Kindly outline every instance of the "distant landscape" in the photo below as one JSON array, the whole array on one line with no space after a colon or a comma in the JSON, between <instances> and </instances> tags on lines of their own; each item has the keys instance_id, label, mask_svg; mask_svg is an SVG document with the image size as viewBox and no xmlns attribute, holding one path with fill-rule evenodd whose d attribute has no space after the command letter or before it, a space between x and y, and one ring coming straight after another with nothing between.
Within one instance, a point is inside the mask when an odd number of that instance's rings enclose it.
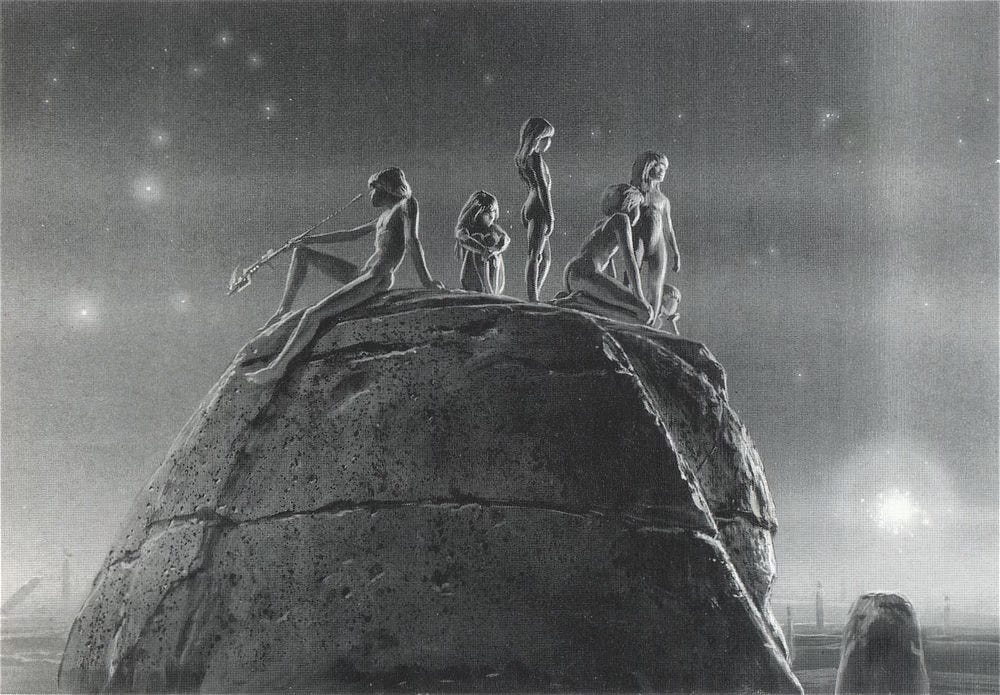
<instances>
[{"instance_id":1,"label":"distant landscape","mask_svg":"<svg viewBox=\"0 0 1000 695\"><path fill-rule=\"evenodd\" d=\"M2 662L0 673L0 693L56 693L59 661L75 611L35 604L25 606L0 619L0 655ZM938 625L925 625L925 653L932 691L936 695L1000 693L1000 640L993 615L993 628L979 627L952 625L946 635ZM838 662L841 625L828 623L818 632L814 624L795 623L793 668L807 693L833 693ZM808 606L800 606L803 616Z\"/></svg>"}]
</instances>

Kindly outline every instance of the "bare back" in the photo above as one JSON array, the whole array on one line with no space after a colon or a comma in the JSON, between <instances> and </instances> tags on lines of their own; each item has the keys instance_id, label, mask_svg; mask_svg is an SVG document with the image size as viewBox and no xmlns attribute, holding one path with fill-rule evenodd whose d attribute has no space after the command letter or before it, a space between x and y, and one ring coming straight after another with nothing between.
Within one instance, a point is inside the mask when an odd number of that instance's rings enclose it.
<instances>
[{"instance_id":1,"label":"bare back","mask_svg":"<svg viewBox=\"0 0 1000 695\"><path fill-rule=\"evenodd\" d=\"M376 221L375 236L375 250L362 267L361 272L375 269L380 270L387 270L393 273L398 269L404 257L406 249L405 219L409 214L410 198L405 198L381 214Z\"/></svg>"},{"instance_id":2,"label":"bare back","mask_svg":"<svg viewBox=\"0 0 1000 695\"><path fill-rule=\"evenodd\" d=\"M610 217L598 221L594 229L586 239L582 245L576 259L585 259L592 262L597 270L603 271L619 249L619 238L609 223Z\"/></svg>"},{"instance_id":3,"label":"bare back","mask_svg":"<svg viewBox=\"0 0 1000 695\"><path fill-rule=\"evenodd\" d=\"M543 203L540 189L544 187L547 191L551 189L551 176L547 165L539 153L533 153L529 159L529 169L518 171L528 190L528 195L522 207L522 223L526 226L529 220L547 220L549 214ZM541 175L541 180L537 180L538 178L531 167L537 168Z\"/></svg>"}]
</instances>

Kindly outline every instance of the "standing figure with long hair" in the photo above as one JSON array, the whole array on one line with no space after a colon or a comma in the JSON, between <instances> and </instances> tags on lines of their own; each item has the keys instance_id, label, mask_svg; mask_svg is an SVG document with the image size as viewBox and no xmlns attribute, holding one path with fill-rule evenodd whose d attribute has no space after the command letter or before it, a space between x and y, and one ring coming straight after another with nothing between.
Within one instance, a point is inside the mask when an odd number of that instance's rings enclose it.
<instances>
[{"instance_id":1,"label":"standing figure with long hair","mask_svg":"<svg viewBox=\"0 0 1000 695\"><path fill-rule=\"evenodd\" d=\"M521 126L520 143L515 159L519 175L528 188L528 194L521 210L522 222L528 233L528 255L525 273L527 297L529 301L537 302L540 289L544 282L551 264L551 252L549 244L549 237L553 231L555 219L551 199L551 178L548 168L541 155L549 149L555 130L551 123L541 117L531 117Z\"/></svg>"},{"instance_id":2,"label":"standing figure with long hair","mask_svg":"<svg viewBox=\"0 0 1000 695\"><path fill-rule=\"evenodd\" d=\"M271 382L281 378L294 358L312 341L324 321L389 290L393 285L396 273L408 249L423 287L443 289L443 284L431 278L418 236L419 220L418 204L402 170L392 167L375 174L369 180L371 205L386 209L376 220L356 228L312 236L300 243L325 244L355 240L375 232L375 251L346 284L303 312L296 327L280 352L267 366L244 375L250 382L261 384ZM264 333L248 346L252 352L270 342L271 336Z\"/></svg>"},{"instance_id":3,"label":"standing figure with long hair","mask_svg":"<svg viewBox=\"0 0 1000 695\"><path fill-rule=\"evenodd\" d=\"M485 191L480 190L472 194L463 207L456 224L456 252L461 260L461 283L464 290L500 295L505 285L505 270L502 254L509 244L510 238L496 222L499 216L499 206L496 197Z\"/></svg>"},{"instance_id":4,"label":"standing figure with long hair","mask_svg":"<svg viewBox=\"0 0 1000 695\"><path fill-rule=\"evenodd\" d=\"M679 273L680 259L671 217L670 201L659 189L668 167L668 161L665 156L654 151L646 151L639 155L633 164L630 183L642 193L643 199L638 220L633 229L636 258L641 270L645 265L649 270L649 281L653 296L652 304L654 316L660 316L665 294L672 294L666 288L676 289L665 283L667 264L669 260L668 243L673 256L672 270Z\"/></svg>"},{"instance_id":5,"label":"standing figure with long hair","mask_svg":"<svg viewBox=\"0 0 1000 695\"><path fill-rule=\"evenodd\" d=\"M552 301L556 305L585 311L632 323L650 324L656 317L644 297L634 250L632 228L638 219L643 197L639 190L628 184L618 184L607 187L602 197L601 209L604 216L585 240L579 252L566 266L564 273L565 292ZM630 289L605 272L619 250L623 256L626 275L631 281Z\"/></svg>"}]
</instances>

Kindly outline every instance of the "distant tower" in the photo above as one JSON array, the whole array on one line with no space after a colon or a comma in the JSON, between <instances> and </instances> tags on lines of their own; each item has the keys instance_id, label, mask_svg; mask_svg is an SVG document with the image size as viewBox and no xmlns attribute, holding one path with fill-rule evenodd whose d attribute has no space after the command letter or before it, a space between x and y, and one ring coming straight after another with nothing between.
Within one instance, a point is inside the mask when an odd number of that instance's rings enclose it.
<instances>
[{"instance_id":1,"label":"distant tower","mask_svg":"<svg viewBox=\"0 0 1000 695\"><path fill-rule=\"evenodd\" d=\"M785 633L788 650L788 662L790 666L793 664L795 655L795 645L794 626L792 614L792 608L790 604L786 606L786 622Z\"/></svg>"},{"instance_id":2,"label":"distant tower","mask_svg":"<svg viewBox=\"0 0 1000 695\"><path fill-rule=\"evenodd\" d=\"M63 555L61 578L61 588L62 600L64 604L69 603L71 591L70 560L71 554L67 551L65 547L62 547Z\"/></svg>"},{"instance_id":3,"label":"distant tower","mask_svg":"<svg viewBox=\"0 0 1000 695\"><path fill-rule=\"evenodd\" d=\"M945 594L944 601L944 605L942 625L942 629L943 633L948 634L950 625L950 615L951 609L949 596Z\"/></svg>"},{"instance_id":4,"label":"distant tower","mask_svg":"<svg viewBox=\"0 0 1000 695\"><path fill-rule=\"evenodd\" d=\"M821 582L817 582L816 601L816 628L820 630L824 629L824 617L823 594L823 587Z\"/></svg>"}]
</instances>

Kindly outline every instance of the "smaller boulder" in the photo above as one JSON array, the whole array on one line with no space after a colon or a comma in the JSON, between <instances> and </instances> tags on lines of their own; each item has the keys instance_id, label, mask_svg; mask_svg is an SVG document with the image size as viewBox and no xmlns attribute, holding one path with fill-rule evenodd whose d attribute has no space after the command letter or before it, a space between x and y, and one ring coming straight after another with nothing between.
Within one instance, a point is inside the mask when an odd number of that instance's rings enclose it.
<instances>
[{"instance_id":1,"label":"smaller boulder","mask_svg":"<svg viewBox=\"0 0 1000 695\"><path fill-rule=\"evenodd\" d=\"M929 681L924 658L920 630L913 606L906 598L894 593L870 593L861 596L853 605L842 637L841 654L835 690L836 695L863 693L909 693L923 695L929 694Z\"/></svg>"}]
</instances>

